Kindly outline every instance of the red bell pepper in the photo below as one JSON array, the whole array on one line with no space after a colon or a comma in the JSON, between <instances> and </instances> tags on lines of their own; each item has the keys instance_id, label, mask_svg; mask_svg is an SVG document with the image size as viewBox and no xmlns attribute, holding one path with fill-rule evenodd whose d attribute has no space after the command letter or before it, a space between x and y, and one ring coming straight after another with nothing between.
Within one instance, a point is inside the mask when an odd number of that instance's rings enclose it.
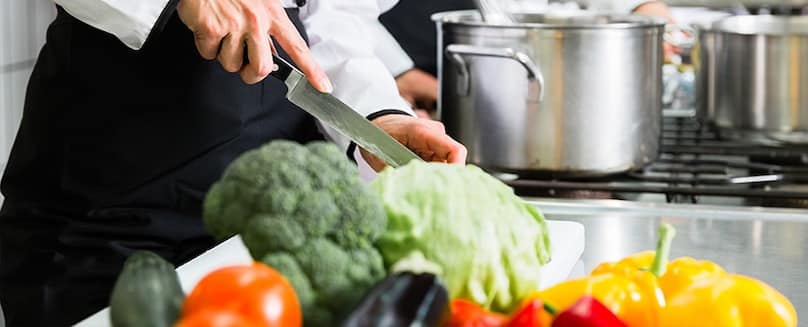
<instances>
[{"instance_id":1,"label":"red bell pepper","mask_svg":"<svg viewBox=\"0 0 808 327\"><path fill-rule=\"evenodd\" d=\"M627 325L622 321L605 306L595 298L591 296L584 296L567 309L559 314L552 323L552 327L627 327Z\"/></svg>"},{"instance_id":2,"label":"red bell pepper","mask_svg":"<svg viewBox=\"0 0 808 327\"><path fill-rule=\"evenodd\" d=\"M487 311L475 303L467 300L459 299L454 299L451 304L451 318L447 326L450 327L502 327L506 325L507 319L505 316L495 313Z\"/></svg>"},{"instance_id":3,"label":"red bell pepper","mask_svg":"<svg viewBox=\"0 0 808 327\"><path fill-rule=\"evenodd\" d=\"M549 306L539 299L536 298L529 301L525 304L513 315L506 327L539 327L544 326L553 318L550 314L554 313L554 309L548 309Z\"/></svg>"}]
</instances>

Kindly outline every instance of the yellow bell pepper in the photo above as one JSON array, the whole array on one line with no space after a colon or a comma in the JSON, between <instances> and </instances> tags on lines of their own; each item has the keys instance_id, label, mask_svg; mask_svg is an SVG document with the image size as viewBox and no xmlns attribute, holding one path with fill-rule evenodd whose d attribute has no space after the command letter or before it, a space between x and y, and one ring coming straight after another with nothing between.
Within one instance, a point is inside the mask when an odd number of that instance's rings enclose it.
<instances>
[{"instance_id":1,"label":"yellow bell pepper","mask_svg":"<svg viewBox=\"0 0 808 327\"><path fill-rule=\"evenodd\" d=\"M747 326L788 327L797 325L797 317L795 309L788 299L772 287L760 281L747 277L728 273L716 263L704 260L698 260L688 257L680 257L666 264L666 271L656 281L658 286L664 294L665 302L660 311L659 325L636 325L629 322L629 326L655 326L672 327L691 326L695 327L704 326L741 327ZM614 271L625 273L651 266L656 254L652 250L630 256L616 263L608 263L600 265L593 271L593 275L603 272Z\"/></svg>"},{"instance_id":2,"label":"yellow bell pepper","mask_svg":"<svg viewBox=\"0 0 808 327\"><path fill-rule=\"evenodd\" d=\"M576 300L585 295L591 295L601 302L629 326L694 327L750 327L755 326L778 327L797 327L797 314L791 302L779 292L763 282L749 277L728 273L716 263L684 257L666 263L673 234L672 227L664 225L660 229L660 237L657 250L638 253L613 263L604 263L595 268L589 277L568 281L537 293L538 297L562 310L572 305Z\"/></svg>"},{"instance_id":3,"label":"yellow bell pepper","mask_svg":"<svg viewBox=\"0 0 808 327\"><path fill-rule=\"evenodd\" d=\"M747 326L788 327L797 326L797 317L795 309L788 299L772 287L758 280L749 277L727 273L715 263L685 257L674 260L669 264L667 273L658 280L668 302L661 315L662 327L691 326L711 326L742 327Z\"/></svg>"},{"instance_id":4,"label":"yellow bell pepper","mask_svg":"<svg viewBox=\"0 0 808 327\"><path fill-rule=\"evenodd\" d=\"M580 298L585 295L591 295L603 304L619 318L629 326L657 326L660 313L659 301L663 300L661 296L657 298L656 294L661 293L653 280L655 277L648 272L638 272L632 276L627 276L614 273L602 273L562 283L538 293L539 298L555 306L561 311L570 307Z\"/></svg>"},{"instance_id":5,"label":"yellow bell pepper","mask_svg":"<svg viewBox=\"0 0 808 327\"><path fill-rule=\"evenodd\" d=\"M613 313L629 326L658 326L662 309L665 305L664 295L658 284L655 272L658 272L667 260L671 241L675 233L672 227L664 224L660 229L661 236L658 246L660 257L656 258L656 252L652 251L642 253L628 257L616 263L608 263L602 264L595 268L589 277L568 281L542 291L537 294L538 297L562 310L567 308L584 295L591 295L606 306Z\"/></svg>"}]
</instances>

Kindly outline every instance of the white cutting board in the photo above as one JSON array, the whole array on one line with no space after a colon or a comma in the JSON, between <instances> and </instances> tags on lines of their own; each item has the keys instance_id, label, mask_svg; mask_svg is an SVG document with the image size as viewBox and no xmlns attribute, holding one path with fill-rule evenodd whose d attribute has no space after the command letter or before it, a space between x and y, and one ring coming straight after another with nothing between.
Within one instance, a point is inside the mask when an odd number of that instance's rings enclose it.
<instances>
[{"instance_id":1,"label":"white cutting board","mask_svg":"<svg viewBox=\"0 0 808 327\"><path fill-rule=\"evenodd\" d=\"M547 220L551 242L551 262L541 268L542 288L549 287L567 279L582 256L585 245L585 233L583 225L575 222ZM178 268L177 269L181 285L186 294L190 292L199 280L210 272L218 268L230 265L252 263L252 258L238 235L229 239ZM105 327L110 326L108 315L108 309L104 309L76 325L80 327Z\"/></svg>"}]
</instances>

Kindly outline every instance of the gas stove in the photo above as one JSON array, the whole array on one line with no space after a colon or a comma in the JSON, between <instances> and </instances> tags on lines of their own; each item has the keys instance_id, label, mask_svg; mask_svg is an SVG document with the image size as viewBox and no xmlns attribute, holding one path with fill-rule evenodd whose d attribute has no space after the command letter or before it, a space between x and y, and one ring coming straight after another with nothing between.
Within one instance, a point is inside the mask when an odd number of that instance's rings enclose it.
<instances>
[{"instance_id":1,"label":"gas stove","mask_svg":"<svg viewBox=\"0 0 808 327\"><path fill-rule=\"evenodd\" d=\"M664 117L660 157L656 161L642 169L616 175L588 179L576 178L548 178L524 177L506 174L494 174L515 189L518 195L525 197L543 197L589 199L614 199L634 201L749 206L808 208L808 145L770 144L762 145L722 138L714 127L699 123L694 117Z\"/></svg>"}]
</instances>

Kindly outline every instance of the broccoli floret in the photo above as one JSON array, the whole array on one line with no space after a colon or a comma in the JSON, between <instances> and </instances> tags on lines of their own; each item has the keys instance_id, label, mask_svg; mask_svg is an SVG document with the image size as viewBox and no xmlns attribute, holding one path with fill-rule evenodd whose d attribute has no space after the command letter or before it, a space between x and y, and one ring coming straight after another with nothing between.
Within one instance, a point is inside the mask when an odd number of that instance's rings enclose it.
<instances>
[{"instance_id":1,"label":"broccoli floret","mask_svg":"<svg viewBox=\"0 0 808 327\"><path fill-rule=\"evenodd\" d=\"M261 258L261 262L272 267L282 274L293 286L299 301L303 304L311 305L315 303L316 297L308 278L298 264L295 258L291 254L283 252L279 252L277 253L270 253Z\"/></svg>"},{"instance_id":2,"label":"broccoli floret","mask_svg":"<svg viewBox=\"0 0 808 327\"><path fill-rule=\"evenodd\" d=\"M347 251L328 239L322 238L318 238L310 241L297 251L294 256L302 269L309 278L310 282L320 295L317 300L318 304L330 308L339 307L339 302L333 300L341 297L341 293L352 288L351 280L345 274L351 265L350 256Z\"/></svg>"},{"instance_id":3,"label":"broccoli floret","mask_svg":"<svg viewBox=\"0 0 808 327\"><path fill-rule=\"evenodd\" d=\"M267 216L265 215L251 218L242 232L242 241L249 250L254 258L261 258L264 254L276 251L288 251L293 250L303 245L306 240L306 234L301 224L293 220L276 216Z\"/></svg>"},{"instance_id":4,"label":"broccoli floret","mask_svg":"<svg viewBox=\"0 0 808 327\"><path fill-rule=\"evenodd\" d=\"M335 202L332 195L324 190L320 190L304 195L300 202L296 215L296 219L302 226L307 235L311 237L319 237L325 235L327 232L335 229L337 223L339 223L343 216L342 212Z\"/></svg>"},{"instance_id":5,"label":"broccoli floret","mask_svg":"<svg viewBox=\"0 0 808 327\"><path fill-rule=\"evenodd\" d=\"M386 228L387 220L385 212L381 203L377 201L357 201L356 199L376 198L376 195L361 185L352 185L341 188L335 196L336 205L343 209L343 218L340 222L340 228L334 229L334 238L340 245L353 248L365 246L369 246L371 242L379 238Z\"/></svg>"},{"instance_id":6,"label":"broccoli floret","mask_svg":"<svg viewBox=\"0 0 808 327\"><path fill-rule=\"evenodd\" d=\"M336 146L323 142L314 142L304 146L289 141L274 141L260 148L245 153L230 165L221 179L213 185L205 200L204 221L209 232L220 240L239 234L253 257L275 268L287 278L295 289L304 313L304 323L308 326L324 326L336 324L356 306L364 293L385 276L382 256L373 245L386 227L387 219L379 197L368 189L359 179L356 168Z\"/></svg>"}]
</instances>

